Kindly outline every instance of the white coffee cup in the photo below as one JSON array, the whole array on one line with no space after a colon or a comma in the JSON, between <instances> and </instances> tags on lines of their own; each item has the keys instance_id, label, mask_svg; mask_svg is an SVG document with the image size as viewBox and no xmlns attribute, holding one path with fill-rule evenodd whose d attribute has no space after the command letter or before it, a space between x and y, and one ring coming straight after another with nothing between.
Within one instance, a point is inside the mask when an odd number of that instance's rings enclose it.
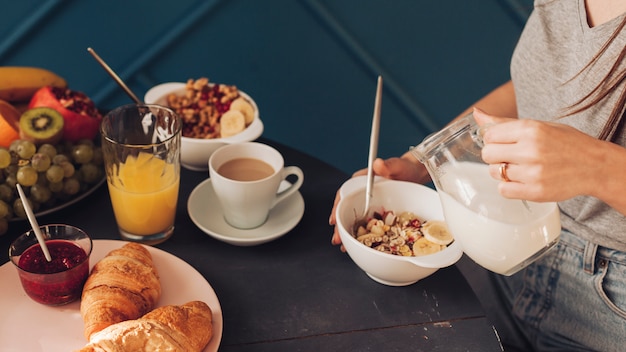
<instances>
[{"instance_id":1,"label":"white coffee cup","mask_svg":"<svg viewBox=\"0 0 626 352\"><path fill-rule=\"evenodd\" d=\"M301 187L304 177L302 170L296 166L284 166L284 160L280 152L268 145L256 142L243 142L224 146L215 151L209 159L209 175L216 195L221 205L226 222L234 227L242 229L251 229L260 226L267 220L270 210L277 204L295 192ZM297 180L287 188L278 193L281 182L291 175L297 176Z\"/></svg>"}]
</instances>

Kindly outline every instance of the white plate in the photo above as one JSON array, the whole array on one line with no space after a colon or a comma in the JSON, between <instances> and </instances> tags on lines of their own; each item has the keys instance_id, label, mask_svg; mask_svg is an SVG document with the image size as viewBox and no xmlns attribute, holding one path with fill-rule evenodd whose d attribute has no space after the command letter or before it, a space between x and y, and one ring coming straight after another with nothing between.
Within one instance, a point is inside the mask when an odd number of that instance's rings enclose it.
<instances>
[{"instance_id":1,"label":"white plate","mask_svg":"<svg viewBox=\"0 0 626 352\"><path fill-rule=\"evenodd\" d=\"M84 325L80 313L80 305L78 301L64 306L52 307L39 304L31 300L23 291L16 270L10 261L0 267L0 281L2 285L0 292L0 342L2 351L73 351L81 348L87 343L83 334ZM213 313L213 336L204 352L217 352L222 337L223 323L221 307L213 289L200 273L183 260L164 251L150 246L146 246L152 255L161 280L162 294L157 306L174 304L179 305L194 300L201 300L209 305ZM113 249L119 248L128 242L111 240L94 240L90 263L91 267Z\"/></svg>"},{"instance_id":2,"label":"white plate","mask_svg":"<svg viewBox=\"0 0 626 352\"><path fill-rule=\"evenodd\" d=\"M280 237L295 227L301 219L304 213L304 201L300 193L296 192L275 206L270 212L268 220L262 225L256 228L247 230L234 228L225 221L221 207L213 189L211 180L207 179L198 185L191 193L188 199L188 212L195 225L209 235L214 238L233 245L244 246L253 246L271 241ZM282 181L279 191L289 186L289 181Z\"/></svg>"}]
</instances>

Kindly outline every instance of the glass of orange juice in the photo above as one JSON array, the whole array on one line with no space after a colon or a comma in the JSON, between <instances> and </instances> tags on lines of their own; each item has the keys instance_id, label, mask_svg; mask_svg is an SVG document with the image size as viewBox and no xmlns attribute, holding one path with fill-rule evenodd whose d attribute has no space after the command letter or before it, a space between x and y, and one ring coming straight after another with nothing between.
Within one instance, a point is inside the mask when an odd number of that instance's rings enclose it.
<instances>
[{"instance_id":1,"label":"glass of orange juice","mask_svg":"<svg viewBox=\"0 0 626 352\"><path fill-rule=\"evenodd\" d=\"M180 179L180 155L182 120L175 112L168 108L157 105L147 105L130 104L116 108L104 116L100 128L107 181L113 209L120 234L123 239L152 245L163 242L173 234Z\"/></svg>"}]
</instances>

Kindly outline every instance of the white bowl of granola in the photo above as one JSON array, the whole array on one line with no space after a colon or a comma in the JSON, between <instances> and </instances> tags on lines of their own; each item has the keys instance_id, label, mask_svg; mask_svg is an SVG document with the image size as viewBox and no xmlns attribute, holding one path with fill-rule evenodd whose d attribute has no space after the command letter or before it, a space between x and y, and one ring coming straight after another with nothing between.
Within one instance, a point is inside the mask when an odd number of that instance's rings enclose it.
<instances>
[{"instance_id":1,"label":"white bowl of granola","mask_svg":"<svg viewBox=\"0 0 626 352\"><path fill-rule=\"evenodd\" d=\"M458 261L463 253L461 245L446 232L442 208L437 192L430 188L416 183L392 180L377 177L372 192L373 196L370 202L370 216L377 219L368 221L368 225L379 226L378 230L383 229L384 234L379 232L372 240L372 234L378 231L372 230L361 232L354 229L355 221L363 214L365 199L365 177L354 177L345 182L340 189L340 200L336 208L337 225L342 243L351 259L371 278L380 283L392 286L404 286L412 284L436 272L438 269L452 265Z\"/></svg>"},{"instance_id":2,"label":"white bowl of granola","mask_svg":"<svg viewBox=\"0 0 626 352\"><path fill-rule=\"evenodd\" d=\"M228 144L253 141L260 137L264 128L263 124L259 117L259 110L255 101L246 93L231 85L211 83L205 78L185 82L170 82L157 85L148 90L144 97L144 103L157 104L169 107L181 115L183 119L183 132L181 144L181 163L183 167L196 171L208 171L208 161L212 153L220 147Z\"/></svg>"}]
</instances>

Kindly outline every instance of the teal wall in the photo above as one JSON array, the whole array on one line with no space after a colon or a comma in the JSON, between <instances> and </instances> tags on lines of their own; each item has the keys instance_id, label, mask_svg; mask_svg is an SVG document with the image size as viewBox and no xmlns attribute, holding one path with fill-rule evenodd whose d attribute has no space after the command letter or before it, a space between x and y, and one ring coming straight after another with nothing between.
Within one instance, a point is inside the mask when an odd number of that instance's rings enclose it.
<instances>
[{"instance_id":1,"label":"teal wall","mask_svg":"<svg viewBox=\"0 0 626 352\"><path fill-rule=\"evenodd\" d=\"M264 136L313 155L349 173L366 164L376 76L380 73L385 79L379 152L382 157L399 155L437 129L493 87L508 79L508 63L521 29L532 8L532 0L206 0L138 0L134 1L58 0L5 1L0 29L0 65L40 66L53 70L66 78L72 88L89 94L101 108L108 109L131 101L87 52L87 47L93 47L140 97L153 85L168 81L179 81L205 76L216 82L234 84L257 100L265 127Z\"/></svg>"}]
</instances>

